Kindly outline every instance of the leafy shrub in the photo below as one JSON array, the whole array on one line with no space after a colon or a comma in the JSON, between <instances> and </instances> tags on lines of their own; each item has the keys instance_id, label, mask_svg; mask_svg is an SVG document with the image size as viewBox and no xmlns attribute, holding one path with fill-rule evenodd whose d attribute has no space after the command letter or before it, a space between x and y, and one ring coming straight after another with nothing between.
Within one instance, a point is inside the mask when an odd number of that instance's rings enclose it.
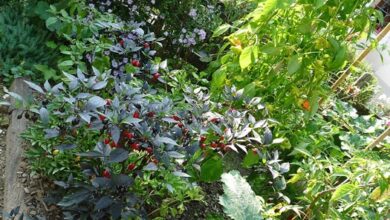
<instances>
[{"instance_id":1,"label":"leafy shrub","mask_svg":"<svg viewBox=\"0 0 390 220\"><path fill-rule=\"evenodd\" d=\"M311 115L317 111L319 98L326 96L329 87L327 83L332 73L343 69L346 65L349 45L354 45L360 33L364 32L368 26L372 26L376 24L374 17L375 10L367 6L368 1L326 1L302 0L293 1L269 0L263 2L251 13L244 18L240 24L232 28L240 28L228 37L229 42L222 49L219 58L209 70L214 73L211 85L213 93L217 95L226 84L235 85L239 88L244 88L244 94L248 96L255 95L263 97L269 108L270 114L274 117L285 120L299 109ZM219 34L229 30L230 26L223 26L215 32ZM300 116L292 116L290 124L294 124ZM223 52L227 46L229 51Z\"/></svg>"},{"instance_id":2,"label":"leafy shrub","mask_svg":"<svg viewBox=\"0 0 390 220\"><path fill-rule=\"evenodd\" d=\"M381 120L369 115L359 116L354 108L345 102L335 101L331 109L327 109L323 112L324 118L320 116L310 123L305 130L297 132L295 138L290 140L296 146L290 155L297 159L292 168L297 171L287 182L287 195L291 198L297 198L299 203L306 207L304 211L309 218L321 219L329 216L336 219L341 219L353 216L366 219L378 219L388 215L389 205L387 193L389 176L387 172L389 161L388 153L389 139L385 140L374 152L364 148L384 131L386 120Z\"/></svg>"},{"instance_id":3,"label":"leafy shrub","mask_svg":"<svg viewBox=\"0 0 390 220\"><path fill-rule=\"evenodd\" d=\"M67 74L68 83L51 87L49 83L45 83L45 90L35 84L28 82L29 86L46 96L46 100L30 106L33 112L39 113L39 123L30 129L30 134L38 133L39 135L24 135L35 147L28 151L34 170L53 178L59 178L63 181L70 175L75 181L77 190L72 194L65 197L59 204L68 210L73 210L77 213L88 213L93 216L102 218L106 215L100 211L104 209L114 217L122 213L122 217L128 216L121 207L133 207L138 215L143 208L134 207L126 202L133 197L125 196L109 202L107 206L100 207L99 199L115 196L119 192L143 191L131 188L133 182L151 172L151 179L158 178L159 172L171 172L178 177L191 177L185 173L186 169L196 175L193 166L201 166L200 178L207 181L218 179L222 172L213 166L220 156L229 149L247 151L248 147L256 148L256 145L265 144L270 141L266 121L255 122L253 116L245 117L245 113L234 110L230 110L225 119L210 111L213 105L207 100L209 96L200 90L189 90L185 98L186 104L175 103L163 96L157 96L149 89L136 80L128 84L106 73L100 73L87 77L79 71L77 77ZM255 99L245 105L257 107L260 103ZM265 139L261 138L258 132L265 129L266 133ZM115 214L108 210L109 207L119 207ZM67 189L71 181L59 183ZM208 156L204 159L199 149L203 149ZM190 160L189 167L183 166L183 162ZM195 152L199 152L195 160L191 158ZM176 107L184 104L184 109L191 109L191 111ZM90 201L92 194L96 200ZM98 94L105 95L104 99ZM114 185L118 188L109 188ZM86 201L86 206L82 205Z\"/></svg>"},{"instance_id":4,"label":"leafy shrub","mask_svg":"<svg viewBox=\"0 0 390 220\"><path fill-rule=\"evenodd\" d=\"M49 64L53 59L54 54L53 50L47 47L46 44L49 38L49 34L47 31L40 29L38 25L31 24L29 20L24 15L23 7L15 6L14 7L6 6L1 8L0 9L0 74L4 82L9 83L15 78L23 76L28 76L34 79L40 80L43 79L35 73L34 66L38 64Z\"/></svg>"}]
</instances>

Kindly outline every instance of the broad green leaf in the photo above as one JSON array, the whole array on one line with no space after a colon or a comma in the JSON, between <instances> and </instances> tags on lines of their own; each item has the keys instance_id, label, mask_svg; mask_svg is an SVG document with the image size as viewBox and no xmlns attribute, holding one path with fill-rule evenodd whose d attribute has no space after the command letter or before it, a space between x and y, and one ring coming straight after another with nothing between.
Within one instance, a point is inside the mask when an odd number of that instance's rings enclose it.
<instances>
[{"instance_id":1,"label":"broad green leaf","mask_svg":"<svg viewBox=\"0 0 390 220\"><path fill-rule=\"evenodd\" d=\"M50 30L52 28L54 24L58 21L57 17L51 17L47 19L46 21L46 25Z\"/></svg>"},{"instance_id":2,"label":"broad green leaf","mask_svg":"<svg viewBox=\"0 0 390 220\"><path fill-rule=\"evenodd\" d=\"M314 2L316 8L319 8L326 4L326 2L329 0L315 0L315 4Z\"/></svg>"},{"instance_id":3,"label":"broad green leaf","mask_svg":"<svg viewBox=\"0 0 390 220\"><path fill-rule=\"evenodd\" d=\"M212 38L217 37L223 34L227 31L228 31L231 26L230 24L224 24L222 25L217 28L216 29L213 33Z\"/></svg>"},{"instance_id":4,"label":"broad green leaf","mask_svg":"<svg viewBox=\"0 0 390 220\"><path fill-rule=\"evenodd\" d=\"M337 188L333 193L331 198L330 201L334 201L338 200L343 197L349 194L355 190L356 188L356 186L352 184L348 183L338 186Z\"/></svg>"},{"instance_id":5,"label":"broad green leaf","mask_svg":"<svg viewBox=\"0 0 390 220\"><path fill-rule=\"evenodd\" d=\"M218 70L213 73L211 85L213 90L217 90L221 88L225 85L225 81L227 77L227 71L225 66L220 67Z\"/></svg>"},{"instance_id":6,"label":"broad green leaf","mask_svg":"<svg viewBox=\"0 0 390 220\"><path fill-rule=\"evenodd\" d=\"M295 55L291 57L288 62L288 73L292 74L293 73L297 72L300 68L302 63L301 62L299 59L298 55Z\"/></svg>"},{"instance_id":7,"label":"broad green leaf","mask_svg":"<svg viewBox=\"0 0 390 220\"><path fill-rule=\"evenodd\" d=\"M254 51L253 47L255 46L250 46L245 48L244 48L240 55L239 61L241 69L244 69L251 65L254 61Z\"/></svg>"},{"instance_id":8,"label":"broad green leaf","mask_svg":"<svg viewBox=\"0 0 390 220\"><path fill-rule=\"evenodd\" d=\"M202 181L210 182L214 181L219 180L221 175L223 172L223 165L222 160L219 156L215 156L206 160L201 166L201 168L200 177Z\"/></svg>"},{"instance_id":9,"label":"broad green leaf","mask_svg":"<svg viewBox=\"0 0 390 220\"><path fill-rule=\"evenodd\" d=\"M251 150L249 150L244 159L242 163L243 167L248 168L256 164L260 161L260 159L259 155Z\"/></svg>"},{"instance_id":10,"label":"broad green leaf","mask_svg":"<svg viewBox=\"0 0 390 220\"><path fill-rule=\"evenodd\" d=\"M294 0L267 0L263 3L263 7L259 7L254 11L247 16L248 17L253 17L253 20L256 22L261 22L263 21L270 16L272 12L276 11L278 9L282 9L287 7L296 1Z\"/></svg>"},{"instance_id":11,"label":"broad green leaf","mask_svg":"<svg viewBox=\"0 0 390 220\"><path fill-rule=\"evenodd\" d=\"M59 67L71 66L75 63L71 60L67 60L65 61L64 61L58 64Z\"/></svg>"},{"instance_id":12,"label":"broad green leaf","mask_svg":"<svg viewBox=\"0 0 390 220\"><path fill-rule=\"evenodd\" d=\"M224 212L230 217L235 220L259 220L263 219L261 215L263 211L263 206L264 202L263 199L255 194L246 180L241 176L239 172L234 170L223 174L222 178L224 193L223 195L219 197L219 202L224 208Z\"/></svg>"}]
</instances>

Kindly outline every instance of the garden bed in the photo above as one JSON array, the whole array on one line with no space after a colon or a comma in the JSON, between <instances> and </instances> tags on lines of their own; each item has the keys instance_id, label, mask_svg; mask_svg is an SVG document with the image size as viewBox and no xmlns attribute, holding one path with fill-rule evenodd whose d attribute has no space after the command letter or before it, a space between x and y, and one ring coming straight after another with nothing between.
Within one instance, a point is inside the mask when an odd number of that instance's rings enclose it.
<instances>
[{"instance_id":1,"label":"garden bed","mask_svg":"<svg viewBox=\"0 0 390 220\"><path fill-rule=\"evenodd\" d=\"M286 219L349 219L379 219L389 215L390 187L388 181L390 139L386 138L389 122L375 116L376 112L357 110L352 105L366 106L370 96L368 77L360 77L365 70L355 72L343 86L338 86L354 64L352 48L357 48L362 36L371 36L376 24L375 19L366 19L377 14L368 5L369 0L346 1L268 0L252 5L250 1L191 0L187 1L65 1L29 1L13 0L0 6L0 28L5 26L0 61L2 80L8 85L12 82L8 100L0 100L1 105L11 106L0 119L5 124L0 133L0 164L4 174L3 205L7 212L19 206L22 213L37 219L198 219L217 220L230 218L235 220ZM335 90L346 91L341 97L334 94ZM335 76L343 72L335 84Z\"/></svg>"}]
</instances>

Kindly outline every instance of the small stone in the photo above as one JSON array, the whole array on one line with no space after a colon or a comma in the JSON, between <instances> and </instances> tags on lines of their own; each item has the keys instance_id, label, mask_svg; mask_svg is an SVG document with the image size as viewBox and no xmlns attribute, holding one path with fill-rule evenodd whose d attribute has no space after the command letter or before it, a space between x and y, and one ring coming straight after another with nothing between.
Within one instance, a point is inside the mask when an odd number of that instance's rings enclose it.
<instances>
[{"instance_id":1,"label":"small stone","mask_svg":"<svg viewBox=\"0 0 390 220\"><path fill-rule=\"evenodd\" d=\"M29 189L25 187L24 190L27 195L28 193L29 195L30 191Z\"/></svg>"},{"instance_id":2,"label":"small stone","mask_svg":"<svg viewBox=\"0 0 390 220\"><path fill-rule=\"evenodd\" d=\"M26 178L22 178L21 181L23 183L24 183L28 180Z\"/></svg>"},{"instance_id":3,"label":"small stone","mask_svg":"<svg viewBox=\"0 0 390 220\"><path fill-rule=\"evenodd\" d=\"M22 177L27 177L29 175L25 173L24 174L23 172Z\"/></svg>"},{"instance_id":4,"label":"small stone","mask_svg":"<svg viewBox=\"0 0 390 220\"><path fill-rule=\"evenodd\" d=\"M33 210L29 213L32 215L36 215L38 213L34 210Z\"/></svg>"},{"instance_id":5,"label":"small stone","mask_svg":"<svg viewBox=\"0 0 390 220\"><path fill-rule=\"evenodd\" d=\"M35 179L39 179L40 178L39 175L33 175L32 178Z\"/></svg>"}]
</instances>

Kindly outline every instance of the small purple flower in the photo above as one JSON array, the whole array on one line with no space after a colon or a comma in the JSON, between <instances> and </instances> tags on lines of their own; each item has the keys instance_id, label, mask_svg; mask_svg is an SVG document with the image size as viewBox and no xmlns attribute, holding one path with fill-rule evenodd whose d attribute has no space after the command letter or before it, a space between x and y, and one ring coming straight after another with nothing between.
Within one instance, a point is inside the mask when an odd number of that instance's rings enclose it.
<instances>
[{"instance_id":1,"label":"small purple flower","mask_svg":"<svg viewBox=\"0 0 390 220\"><path fill-rule=\"evenodd\" d=\"M190 9L190 11L188 15L193 18L195 18L197 15L197 10L195 9Z\"/></svg>"},{"instance_id":2,"label":"small purple flower","mask_svg":"<svg viewBox=\"0 0 390 220\"><path fill-rule=\"evenodd\" d=\"M91 55L92 54L86 54L86 58L90 64L91 62L92 64L92 59L93 59Z\"/></svg>"},{"instance_id":3,"label":"small purple flower","mask_svg":"<svg viewBox=\"0 0 390 220\"><path fill-rule=\"evenodd\" d=\"M387 121L386 125L390 127L390 120L388 121Z\"/></svg>"},{"instance_id":4,"label":"small purple flower","mask_svg":"<svg viewBox=\"0 0 390 220\"><path fill-rule=\"evenodd\" d=\"M205 41L207 33L202 29L200 31L199 29L198 36L199 34L199 39L203 41L204 39Z\"/></svg>"},{"instance_id":5,"label":"small purple flower","mask_svg":"<svg viewBox=\"0 0 390 220\"><path fill-rule=\"evenodd\" d=\"M127 64L129 60L126 56L124 59L123 57L123 63Z\"/></svg>"},{"instance_id":6,"label":"small purple flower","mask_svg":"<svg viewBox=\"0 0 390 220\"><path fill-rule=\"evenodd\" d=\"M196 40L194 38L190 37L191 38L187 38L187 44L188 46L195 45L196 45Z\"/></svg>"}]
</instances>

